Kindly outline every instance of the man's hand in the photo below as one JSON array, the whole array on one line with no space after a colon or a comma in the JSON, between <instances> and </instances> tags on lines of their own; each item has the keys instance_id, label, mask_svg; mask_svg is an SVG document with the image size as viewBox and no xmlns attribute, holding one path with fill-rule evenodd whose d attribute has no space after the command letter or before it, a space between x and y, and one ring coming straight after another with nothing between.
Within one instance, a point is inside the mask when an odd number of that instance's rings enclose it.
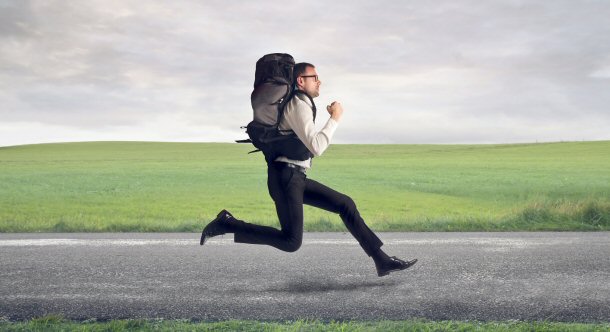
<instances>
[{"instance_id":1,"label":"man's hand","mask_svg":"<svg viewBox=\"0 0 610 332\"><path fill-rule=\"evenodd\" d=\"M335 121L339 121L342 115L343 111L343 109L340 103L336 101L334 101L334 102L327 106L327 110L333 120L334 119Z\"/></svg>"}]
</instances>

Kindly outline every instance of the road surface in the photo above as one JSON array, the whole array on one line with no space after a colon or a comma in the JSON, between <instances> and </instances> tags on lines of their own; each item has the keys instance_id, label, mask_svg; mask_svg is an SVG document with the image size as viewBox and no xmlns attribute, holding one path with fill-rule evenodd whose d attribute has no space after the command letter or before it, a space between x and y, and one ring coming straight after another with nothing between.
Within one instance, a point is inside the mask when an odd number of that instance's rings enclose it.
<instances>
[{"instance_id":1,"label":"road surface","mask_svg":"<svg viewBox=\"0 0 610 332\"><path fill-rule=\"evenodd\" d=\"M74 320L97 319L151 318L207 320L244 319L273 320L314 319L327 320L363 320L425 318L436 320L491 320L610 321L610 233L545 232L541 233L379 233L387 253L402 258L418 258L419 262L412 268L380 278L376 275L374 265L348 233L306 233L303 245L296 253L285 253L270 247L232 243L232 236L211 239L205 246L199 246L199 234L182 233L160 234L125 233L101 234L0 234L0 319L20 320L51 314L59 314Z\"/></svg>"}]
</instances>

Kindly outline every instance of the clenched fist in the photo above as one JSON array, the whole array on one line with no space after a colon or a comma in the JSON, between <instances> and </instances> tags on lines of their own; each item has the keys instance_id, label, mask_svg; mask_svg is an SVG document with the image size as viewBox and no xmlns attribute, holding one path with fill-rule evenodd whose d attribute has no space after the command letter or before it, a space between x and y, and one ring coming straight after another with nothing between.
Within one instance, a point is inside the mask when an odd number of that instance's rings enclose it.
<instances>
[{"instance_id":1,"label":"clenched fist","mask_svg":"<svg viewBox=\"0 0 610 332\"><path fill-rule=\"evenodd\" d=\"M327 108L327 112L330 114L331 118L337 121L341 118L343 111L343 109L340 103L336 101L335 101L328 105Z\"/></svg>"}]
</instances>

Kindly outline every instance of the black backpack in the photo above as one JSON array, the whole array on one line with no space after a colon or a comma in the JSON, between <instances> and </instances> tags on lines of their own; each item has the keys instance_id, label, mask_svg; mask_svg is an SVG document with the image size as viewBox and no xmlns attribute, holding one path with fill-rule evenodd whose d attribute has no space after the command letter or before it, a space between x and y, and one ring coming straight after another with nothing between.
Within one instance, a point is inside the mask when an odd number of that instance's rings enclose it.
<instances>
[{"instance_id":1,"label":"black backpack","mask_svg":"<svg viewBox=\"0 0 610 332\"><path fill-rule=\"evenodd\" d=\"M282 53L272 53L264 56L257 61L255 74L254 89L251 95L251 101L254 118L245 128L250 139L235 141L239 143L252 143L257 149L248 153L262 151L267 162L271 162L279 156L284 156L290 159L299 160L305 160L314 157L292 130L280 130L279 126L282 119L285 106L297 93L306 93L294 89L293 70L295 62L291 55ZM313 106L314 118L315 120L315 105L310 97Z\"/></svg>"}]
</instances>

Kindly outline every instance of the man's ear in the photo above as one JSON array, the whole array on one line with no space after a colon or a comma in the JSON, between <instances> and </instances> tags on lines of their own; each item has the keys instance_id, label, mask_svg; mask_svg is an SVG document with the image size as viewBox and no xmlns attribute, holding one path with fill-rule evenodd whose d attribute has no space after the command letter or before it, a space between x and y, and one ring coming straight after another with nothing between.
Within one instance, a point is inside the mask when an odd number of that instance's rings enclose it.
<instances>
[{"instance_id":1,"label":"man's ear","mask_svg":"<svg viewBox=\"0 0 610 332\"><path fill-rule=\"evenodd\" d=\"M296 78L296 83L297 87L302 86L303 86L304 82L304 79L300 76Z\"/></svg>"}]
</instances>

